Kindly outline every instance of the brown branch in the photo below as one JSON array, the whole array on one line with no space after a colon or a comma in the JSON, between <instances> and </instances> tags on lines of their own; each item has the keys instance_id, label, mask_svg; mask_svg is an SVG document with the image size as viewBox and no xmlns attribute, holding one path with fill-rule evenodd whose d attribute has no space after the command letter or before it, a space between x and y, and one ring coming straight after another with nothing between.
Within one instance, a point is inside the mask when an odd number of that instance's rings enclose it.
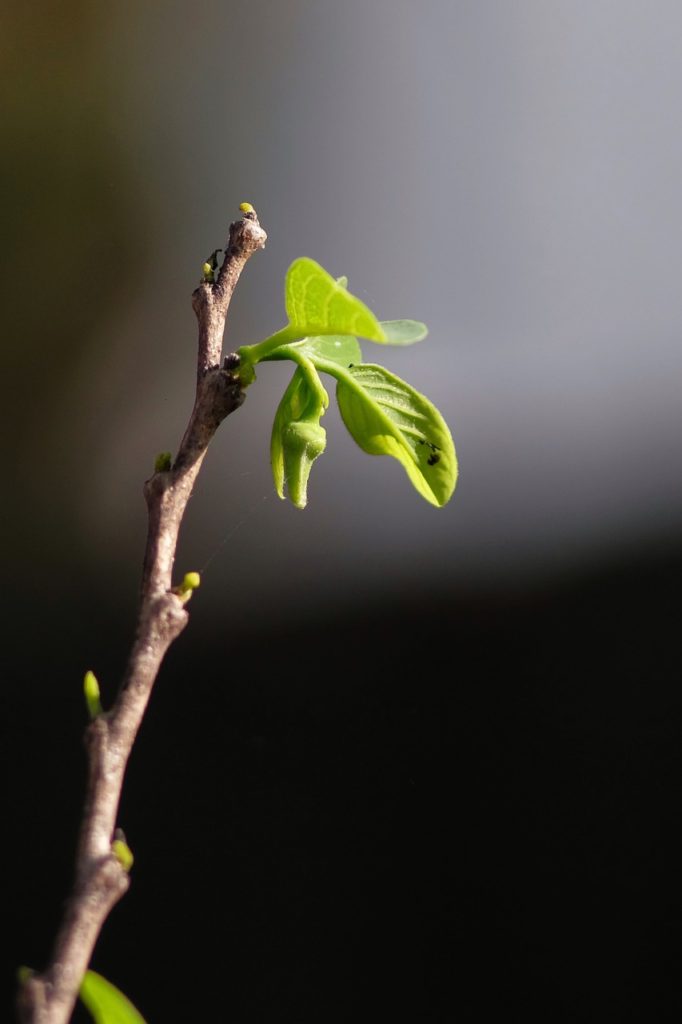
<instances>
[{"instance_id":1,"label":"brown branch","mask_svg":"<svg viewBox=\"0 0 682 1024\"><path fill-rule=\"evenodd\" d=\"M237 379L230 371L236 364L235 358L227 361L224 369L220 365L224 327L232 294L248 257L265 245L266 235L253 211L231 225L225 258L215 284L203 282L193 293L192 302L199 324L198 372L195 404L172 469L155 473L144 487L149 517L136 636L118 696L111 711L97 717L87 728L88 784L76 860L75 879L47 970L27 979L19 990L18 1011L21 1024L68 1024L95 943L109 912L129 887L129 874L111 850L126 765L164 655L189 620L182 599L171 591L173 566L181 521L209 443L222 421L242 403L244 396Z\"/></svg>"}]
</instances>

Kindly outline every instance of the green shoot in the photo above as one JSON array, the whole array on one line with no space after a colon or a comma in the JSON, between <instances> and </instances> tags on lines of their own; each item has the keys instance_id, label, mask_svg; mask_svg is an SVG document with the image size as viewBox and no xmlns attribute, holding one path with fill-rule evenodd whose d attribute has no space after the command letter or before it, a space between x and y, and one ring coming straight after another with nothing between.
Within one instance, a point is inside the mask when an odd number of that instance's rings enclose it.
<instances>
[{"instance_id":1,"label":"green shoot","mask_svg":"<svg viewBox=\"0 0 682 1024\"><path fill-rule=\"evenodd\" d=\"M93 720L99 716L103 711L100 698L100 690L98 680L92 671L88 670L85 674L84 678L83 687L86 705L90 719Z\"/></svg>"},{"instance_id":2,"label":"green shoot","mask_svg":"<svg viewBox=\"0 0 682 1024\"><path fill-rule=\"evenodd\" d=\"M379 321L366 305L347 290L347 277L335 279L314 260L302 257L291 264L286 276L285 303L289 324L260 343L239 349L241 385L246 388L255 378L255 364L265 361L287 359L298 365L276 413L271 440L271 462L276 491L283 499L285 482L293 505L303 509L307 502L307 485L313 462L325 450L326 434L319 421L329 402L319 376L322 371L337 379L336 395L343 421L359 448L372 455L391 455L402 465L417 492L434 506L441 507L451 498L457 479L458 467L452 436L442 416L428 399L398 377L379 365L363 363L357 335L382 344L406 346L424 339L428 332L425 324L412 320Z\"/></svg>"}]
</instances>

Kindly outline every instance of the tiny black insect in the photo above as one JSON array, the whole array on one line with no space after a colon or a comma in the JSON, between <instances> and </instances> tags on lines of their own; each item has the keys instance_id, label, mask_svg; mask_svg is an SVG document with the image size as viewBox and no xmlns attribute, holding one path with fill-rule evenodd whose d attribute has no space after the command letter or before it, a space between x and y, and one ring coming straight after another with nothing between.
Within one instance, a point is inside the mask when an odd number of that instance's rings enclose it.
<instances>
[{"instance_id":1,"label":"tiny black insect","mask_svg":"<svg viewBox=\"0 0 682 1024\"><path fill-rule=\"evenodd\" d=\"M440 455L433 453L427 459L428 465L432 466L436 464L440 461Z\"/></svg>"},{"instance_id":2,"label":"tiny black insect","mask_svg":"<svg viewBox=\"0 0 682 1024\"><path fill-rule=\"evenodd\" d=\"M441 451L440 447L431 442L426 439L418 439L417 444L423 445L429 448L433 452ZM439 462L439 456L434 460ZM429 458L429 464L435 464L430 462Z\"/></svg>"}]
</instances>

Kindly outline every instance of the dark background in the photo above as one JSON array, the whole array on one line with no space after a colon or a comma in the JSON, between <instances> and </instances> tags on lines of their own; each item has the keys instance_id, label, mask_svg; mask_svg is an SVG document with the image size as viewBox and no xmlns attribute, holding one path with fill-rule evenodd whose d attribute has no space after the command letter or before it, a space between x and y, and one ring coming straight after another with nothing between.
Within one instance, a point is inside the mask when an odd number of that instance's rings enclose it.
<instances>
[{"instance_id":1,"label":"dark background","mask_svg":"<svg viewBox=\"0 0 682 1024\"><path fill-rule=\"evenodd\" d=\"M274 497L266 458L270 426L287 368L269 366L212 447L187 515L177 566L203 572L187 629L167 656L129 768L119 821L136 856L131 890L107 922L92 965L128 994L148 1020L334 1021L363 1016L431 1021L504 1019L677 1021L681 1007L679 596L682 565L680 227L680 9L675 3L584 2L272 3L255 3L43 4L3 14L2 252L3 458L3 681L2 734L7 1017L17 964L44 964L69 884L84 781L82 675L92 667L112 701L131 639L145 525L141 488L158 451L176 447L191 407L195 330L189 299L205 256L222 241L242 199L255 204L271 240L246 270L230 314L228 348L259 339L282 325L282 276L293 257L309 254L340 275L383 317L418 316L432 328L425 345L377 356L433 399L452 427L463 475L451 504L437 511L413 494L397 464L362 456L328 412L329 449L315 469L303 514Z\"/></svg>"}]
</instances>

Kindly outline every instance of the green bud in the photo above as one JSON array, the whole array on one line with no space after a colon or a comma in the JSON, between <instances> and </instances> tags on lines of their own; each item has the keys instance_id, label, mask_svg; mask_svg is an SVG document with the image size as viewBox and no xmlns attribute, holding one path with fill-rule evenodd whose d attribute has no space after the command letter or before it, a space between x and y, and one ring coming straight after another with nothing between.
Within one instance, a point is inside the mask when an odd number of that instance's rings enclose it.
<instances>
[{"instance_id":1,"label":"green bud","mask_svg":"<svg viewBox=\"0 0 682 1024\"><path fill-rule=\"evenodd\" d=\"M307 503L307 485L313 462L324 452L326 445L326 432L317 419L310 419L291 422L285 426L282 436L282 446L285 476L290 499L297 508L304 509Z\"/></svg>"},{"instance_id":2,"label":"green bud","mask_svg":"<svg viewBox=\"0 0 682 1024\"><path fill-rule=\"evenodd\" d=\"M112 853L125 872L129 874L134 862L134 856L125 839L117 838L112 841L111 848Z\"/></svg>"},{"instance_id":3,"label":"green bud","mask_svg":"<svg viewBox=\"0 0 682 1024\"><path fill-rule=\"evenodd\" d=\"M31 979L35 975L35 971L31 968L23 965L17 969L17 978L19 985L23 985Z\"/></svg>"},{"instance_id":4,"label":"green bud","mask_svg":"<svg viewBox=\"0 0 682 1024\"><path fill-rule=\"evenodd\" d=\"M251 203L246 202L242 202L239 206L240 211L244 213L255 213L255 210Z\"/></svg>"},{"instance_id":5,"label":"green bud","mask_svg":"<svg viewBox=\"0 0 682 1024\"><path fill-rule=\"evenodd\" d=\"M156 458L154 467L156 472L165 472L170 470L172 465L172 454L169 452L161 452Z\"/></svg>"},{"instance_id":6,"label":"green bud","mask_svg":"<svg viewBox=\"0 0 682 1024\"><path fill-rule=\"evenodd\" d=\"M198 588L201 582L200 575L198 572L189 572L185 574L181 588L183 592L191 591Z\"/></svg>"},{"instance_id":7,"label":"green bud","mask_svg":"<svg viewBox=\"0 0 682 1024\"><path fill-rule=\"evenodd\" d=\"M202 266L203 282L206 283L214 283L215 280L214 271L209 262L205 262Z\"/></svg>"},{"instance_id":8,"label":"green bud","mask_svg":"<svg viewBox=\"0 0 682 1024\"><path fill-rule=\"evenodd\" d=\"M87 709L91 720L93 720L102 714L102 707L100 699L100 690L98 681L93 672L89 670L85 673L83 686Z\"/></svg>"},{"instance_id":9,"label":"green bud","mask_svg":"<svg viewBox=\"0 0 682 1024\"><path fill-rule=\"evenodd\" d=\"M185 575L181 584L173 588L172 591L184 604L191 598L193 591L199 587L201 581L199 572L188 572Z\"/></svg>"}]
</instances>

